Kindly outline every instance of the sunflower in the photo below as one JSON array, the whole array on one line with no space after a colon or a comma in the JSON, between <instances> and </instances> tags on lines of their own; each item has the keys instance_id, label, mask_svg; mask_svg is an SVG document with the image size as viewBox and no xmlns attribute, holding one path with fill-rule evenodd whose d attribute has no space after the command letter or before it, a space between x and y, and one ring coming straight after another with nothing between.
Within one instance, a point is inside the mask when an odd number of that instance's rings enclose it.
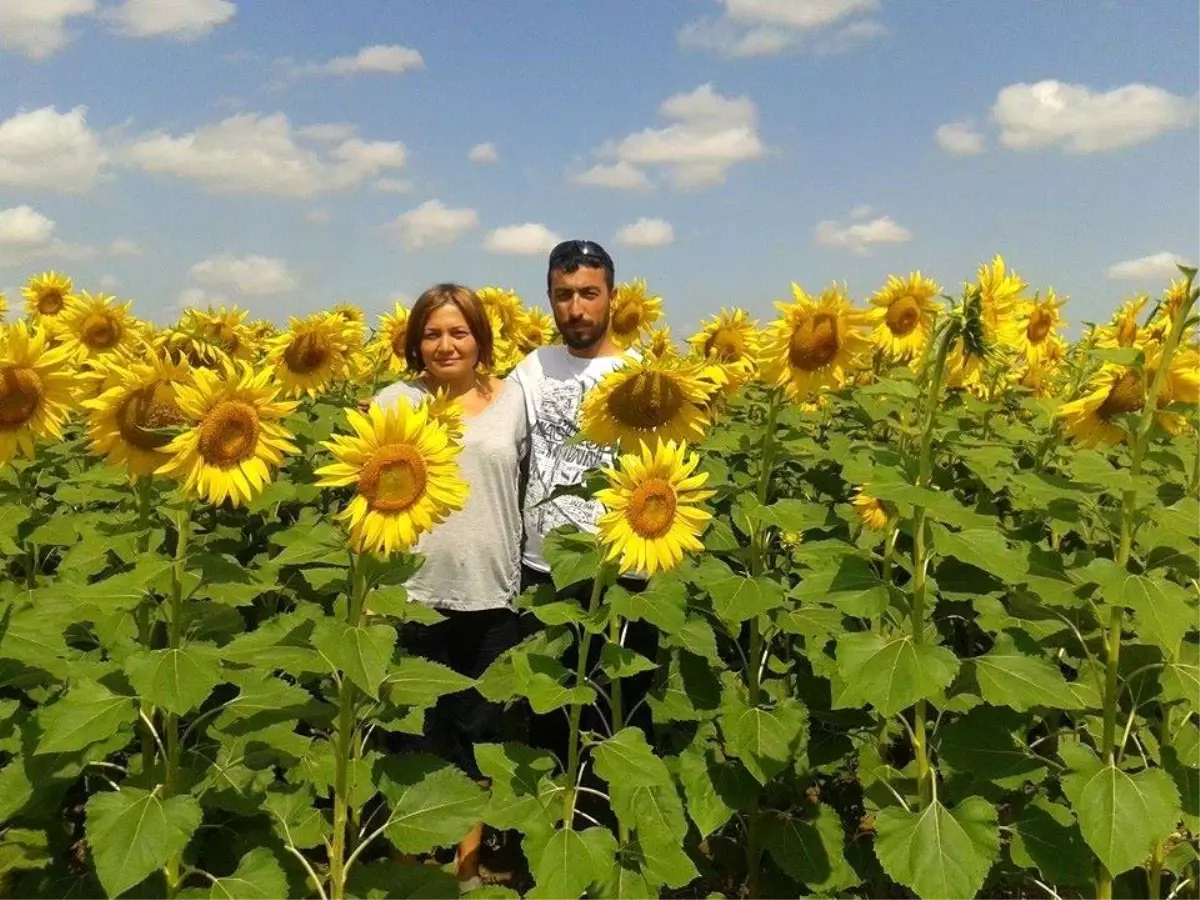
<instances>
[{"instance_id":1,"label":"sunflower","mask_svg":"<svg viewBox=\"0 0 1200 900\"><path fill-rule=\"evenodd\" d=\"M662 316L662 297L648 294L646 281L642 279L635 279L627 283L618 284L613 293L610 316L610 332L615 343L622 348L628 348L637 341L641 333L650 329Z\"/></svg>"},{"instance_id":2,"label":"sunflower","mask_svg":"<svg viewBox=\"0 0 1200 900\"><path fill-rule=\"evenodd\" d=\"M877 324L870 337L875 346L881 350L886 358L895 362L908 362L919 356L929 338L939 307L934 300L941 288L932 280L915 271L905 279L889 274L887 284L873 295L871 302L874 307L872 318Z\"/></svg>"},{"instance_id":3,"label":"sunflower","mask_svg":"<svg viewBox=\"0 0 1200 900\"><path fill-rule=\"evenodd\" d=\"M679 354L672 339L669 326L662 326L653 329L645 336L640 345L643 353L647 359L669 361L679 359Z\"/></svg>"},{"instance_id":4,"label":"sunflower","mask_svg":"<svg viewBox=\"0 0 1200 900\"><path fill-rule=\"evenodd\" d=\"M635 571L651 577L655 572L670 570L679 564L685 552L703 550L700 535L711 514L699 506L715 492L702 489L709 473L693 474L700 461L699 454L688 452L686 443L657 441L653 451L643 441L639 451L619 457L616 469L604 468L609 486L596 492L596 498L607 508L597 521L600 542L607 547L607 561L618 559L621 573Z\"/></svg>"},{"instance_id":5,"label":"sunflower","mask_svg":"<svg viewBox=\"0 0 1200 900\"><path fill-rule=\"evenodd\" d=\"M1196 405L1200 404L1200 351L1194 346L1179 346L1173 356L1165 376L1157 401L1158 405L1179 404ZM1144 365L1148 385L1152 382L1161 364L1163 347L1158 346L1147 349Z\"/></svg>"},{"instance_id":6,"label":"sunflower","mask_svg":"<svg viewBox=\"0 0 1200 900\"><path fill-rule=\"evenodd\" d=\"M620 445L626 448L637 447L638 441L660 439L677 441L702 438L709 421L703 407L717 390L717 386L703 378L703 365L648 359L627 358L625 364L606 375L584 398L580 413L581 429L589 441L601 445Z\"/></svg>"},{"instance_id":7,"label":"sunflower","mask_svg":"<svg viewBox=\"0 0 1200 900\"><path fill-rule=\"evenodd\" d=\"M59 317L58 335L73 357L80 360L102 357L124 357L133 353L142 343L142 334L129 310L130 302L118 303L114 297L103 294L92 295L82 290Z\"/></svg>"},{"instance_id":8,"label":"sunflower","mask_svg":"<svg viewBox=\"0 0 1200 900\"><path fill-rule=\"evenodd\" d=\"M459 476L457 461L460 445L450 437L444 424L430 414L429 404L411 405L403 398L386 410L373 403L366 414L350 409L346 414L354 435L336 435L324 445L338 461L317 470L320 487L355 487L354 497L338 517L348 523L351 544L357 552L385 555L411 548L419 536L465 505L469 487Z\"/></svg>"},{"instance_id":9,"label":"sunflower","mask_svg":"<svg viewBox=\"0 0 1200 900\"><path fill-rule=\"evenodd\" d=\"M750 319L748 313L742 309L727 310L722 308L716 316L703 322L701 331L687 339L695 352L702 357L722 364L741 366L752 371L761 348L761 338L756 322Z\"/></svg>"},{"instance_id":10,"label":"sunflower","mask_svg":"<svg viewBox=\"0 0 1200 900\"><path fill-rule=\"evenodd\" d=\"M342 323L344 337L351 350L361 349L365 343L367 331L366 317L362 310L353 304L341 303L334 306L330 314Z\"/></svg>"},{"instance_id":11,"label":"sunflower","mask_svg":"<svg viewBox=\"0 0 1200 900\"><path fill-rule=\"evenodd\" d=\"M407 372L407 364L405 356L405 344L409 314L409 310L397 301L392 314L382 314L375 337L370 346L370 351L386 368L388 372L395 374L403 374Z\"/></svg>"},{"instance_id":12,"label":"sunflower","mask_svg":"<svg viewBox=\"0 0 1200 900\"><path fill-rule=\"evenodd\" d=\"M43 329L30 329L24 321L0 328L0 419L0 464L8 463L19 451L28 458L34 457L34 439L47 437L59 440L73 401L73 377L71 372L69 351L64 347L46 348L47 334Z\"/></svg>"},{"instance_id":13,"label":"sunflower","mask_svg":"<svg viewBox=\"0 0 1200 900\"><path fill-rule=\"evenodd\" d=\"M1148 301L1148 296L1143 294L1123 302L1108 326L1097 328L1095 334L1097 348L1132 347L1139 337L1139 325L1138 320L1142 310Z\"/></svg>"},{"instance_id":14,"label":"sunflower","mask_svg":"<svg viewBox=\"0 0 1200 900\"><path fill-rule=\"evenodd\" d=\"M846 383L848 375L861 366L869 343L860 331L866 315L853 309L844 291L835 286L825 289L817 300L813 300L798 285L792 284L794 302L775 304L783 315L771 324L761 353L760 376L768 386L784 387L789 398L799 401L811 393L824 388L840 388Z\"/></svg>"},{"instance_id":15,"label":"sunflower","mask_svg":"<svg viewBox=\"0 0 1200 900\"><path fill-rule=\"evenodd\" d=\"M245 323L248 312L235 307L210 307L204 309L190 308L185 311L176 325L164 332L159 339L159 347L184 354L193 367L220 368L232 362L253 360L255 353L255 335Z\"/></svg>"},{"instance_id":16,"label":"sunflower","mask_svg":"<svg viewBox=\"0 0 1200 900\"><path fill-rule=\"evenodd\" d=\"M1056 388L1059 374L1062 370L1062 364L1065 359L1065 345L1060 341L1047 346L1044 353L1036 361L1026 358L1024 366L1013 374L1010 380L1033 393L1034 397L1041 399L1052 395Z\"/></svg>"},{"instance_id":17,"label":"sunflower","mask_svg":"<svg viewBox=\"0 0 1200 900\"><path fill-rule=\"evenodd\" d=\"M9 308L7 298L3 292L0 292L0 321L2 321Z\"/></svg>"},{"instance_id":18,"label":"sunflower","mask_svg":"<svg viewBox=\"0 0 1200 900\"><path fill-rule=\"evenodd\" d=\"M1057 329L1064 324L1059 311L1065 300L1061 301L1057 298L1053 289L1049 289L1043 301L1036 294L1032 301L1019 301L1005 343L1022 355L1027 362L1035 364L1050 356L1057 355L1063 343Z\"/></svg>"},{"instance_id":19,"label":"sunflower","mask_svg":"<svg viewBox=\"0 0 1200 900\"><path fill-rule=\"evenodd\" d=\"M172 457L155 473L182 479L184 492L217 505L228 498L235 507L250 501L272 478L271 466L281 466L284 452L299 453L289 439L293 436L277 422L295 409L296 403L276 400L279 388L272 383L272 369L264 368L256 373L247 363L225 365L222 372L201 368L194 371L192 385L176 387L176 401L191 426L161 449Z\"/></svg>"},{"instance_id":20,"label":"sunflower","mask_svg":"<svg viewBox=\"0 0 1200 900\"><path fill-rule=\"evenodd\" d=\"M52 332L58 318L75 298L72 292L73 283L70 278L54 271L48 271L38 275L32 276L21 291L26 303L26 311L31 321L40 324Z\"/></svg>"},{"instance_id":21,"label":"sunflower","mask_svg":"<svg viewBox=\"0 0 1200 900\"><path fill-rule=\"evenodd\" d=\"M1082 396L1061 406L1055 414L1062 419L1068 434L1085 447L1106 446L1120 443L1128 438L1125 429L1114 421L1119 416L1140 411L1145 403L1143 376L1132 368L1107 364L1087 383Z\"/></svg>"},{"instance_id":22,"label":"sunflower","mask_svg":"<svg viewBox=\"0 0 1200 900\"><path fill-rule=\"evenodd\" d=\"M856 489L851 502L865 528L874 531L884 531L893 515L887 505L882 501L865 493L862 487Z\"/></svg>"},{"instance_id":23,"label":"sunflower","mask_svg":"<svg viewBox=\"0 0 1200 900\"><path fill-rule=\"evenodd\" d=\"M476 295L499 332L509 339L514 338L523 313L523 305L521 299L514 291L492 286L487 286L477 290Z\"/></svg>"},{"instance_id":24,"label":"sunflower","mask_svg":"<svg viewBox=\"0 0 1200 900\"><path fill-rule=\"evenodd\" d=\"M103 393L81 404L89 411L89 434L92 452L106 456L111 464L126 466L133 477L149 476L171 459L163 449L172 438L155 430L183 425L184 415L177 401L177 388L190 380L187 363L162 357L152 357L147 361L126 365L114 364L105 372Z\"/></svg>"},{"instance_id":25,"label":"sunflower","mask_svg":"<svg viewBox=\"0 0 1200 900\"><path fill-rule=\"evenodd\" d=\"M542 346L547 346L554 343L558 337L557 329L553 318L542 310L535 308L528 308L523 311L520 319L517 324L515 342L521 352L527 354Z\"/></svg>"},{"instance_id":26,"label":"sunflower","mask_svg":"<svg viewBox=\"0 0 1200 900\"><path fill-rule=\"evenodd\" d=\"M300 319L294 317L289 320L289 329L269 342L265 361L272 367L286 397L297 397L303 394L314 396L326 390L335 380L348 376L350 347L347 324L340 316L330 313L319 313Z\"/></svg>"},{"instance_id":27,"label":"sunflower","mask_svg":"<svg viewBox=\"0 0 1200 900\"><path fill-rule=\"evenodd\" d=\"M989 264L982 264L977 271L977 287L981 298L983 323L989 340L995 340L1004 333L1028 285L1014 272L1008 270L1002 257L998 253Z\"/></svg>"},{"instance_id":28,"label":"sunflower","mask_svg":"<svg viewBox=\"0 0 1200 900\"><path fill-rule=\"evenodd\" d=\"M247 323L246 327L250 341L259 343L266 342L277 336L278 331L273 322L263 319L257 319Z\"/></svg>"}]
</instances>

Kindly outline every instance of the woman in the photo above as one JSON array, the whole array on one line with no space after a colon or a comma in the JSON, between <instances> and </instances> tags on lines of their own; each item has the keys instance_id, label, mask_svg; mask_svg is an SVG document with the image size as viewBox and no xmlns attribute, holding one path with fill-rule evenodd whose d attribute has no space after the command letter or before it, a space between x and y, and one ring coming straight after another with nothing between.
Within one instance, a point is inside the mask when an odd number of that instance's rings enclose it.
<instances>
[{"instance_id":1,"label":"woman","mask_svg":"<svg viewBox=\"0 0 1200 900\"><path fill-rule=\"evenodd\" d=\"M396 383L382 390L374 400L385 409L403 399L421 404L435 392L445 392L460 405L463 417L462 450L457 462L470 491L464 508L421 537L414 550L424 556L424 564L406 585L410 599L436 607L446 618L431 626L406 625L406 645L410 651L443 664L475 680L502 653L519 642L517 615L511 604L520 587L521 514L518 500L519 469L527 441L525 403L520 387L513 381L502 381L490 375L494 337L482 303L468 287L441 283L424 292L410 310L405 347L406 365L419 376L414 384ZM440 752L477 780L484 780L474 760L473 744L499 740L502 710L472 689L443 697L428 715L425 731ZM477 885L482 823L459 844L456 866L460 884Z\"/></svg>"}]
</instances>

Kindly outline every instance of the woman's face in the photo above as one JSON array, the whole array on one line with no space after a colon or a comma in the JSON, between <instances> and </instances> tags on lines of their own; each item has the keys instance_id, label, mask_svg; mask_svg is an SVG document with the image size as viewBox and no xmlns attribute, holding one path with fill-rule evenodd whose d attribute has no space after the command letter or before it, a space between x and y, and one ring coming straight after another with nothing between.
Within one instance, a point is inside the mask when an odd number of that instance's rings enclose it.
<instances>
[{"instance_id":1,"label":"woman's face","mask_svg":"<svg viewBox=\"0 0 1200 900\"><path fill-rule=\"evenodd\" d=\"M421 352L426 371L439 383L459 380L473 373L478 359L478 349L476 341L466 321L458 307L452 303L446 303L432 312L426 321L421 340Z\"/></svg>"}]
</instances>

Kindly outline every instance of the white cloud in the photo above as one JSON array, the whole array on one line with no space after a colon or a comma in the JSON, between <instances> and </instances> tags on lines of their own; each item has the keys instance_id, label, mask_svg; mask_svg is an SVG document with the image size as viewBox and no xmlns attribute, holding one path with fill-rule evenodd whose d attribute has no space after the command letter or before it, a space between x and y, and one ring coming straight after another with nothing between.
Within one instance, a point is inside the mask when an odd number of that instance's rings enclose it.
<instances>
[{"instance_id":1,"label":"white cloud","mask_svg":"<svg viewBox=\"0 0 1200 900\"><path fill-rule=\"evenodd\" d=\"M717 0L725 8L719 17L703 17L684 26L676 37L681 47L712 52L725 57L751 57L776 55L798 44L802 39L854 16L867 14L880 9L879 0ZM885 33L886 29L874 20L862 19L845 24L828 39L814 44L814 49L823 53L842 52Z\"/></svg>"},{"instance_id":2,"label":"white cloud","mask_svg":"<svg viewBox=\"0 0 1200 900\"><path fill-rule=\"evenodd\" d=\"M691 92L671 96L660 105L659 113L674 123L662 129L647 129L607 143L596 151L599 156L635 167L658 166L666 169L674 186L680 190L699 190L724 183L727 170L734 165L761 158L766 153L757 131L757 107L748 97L727 97L715 92L711 84L704 84Z\"/></svg>"},{"instance_id":3,"label":"white cloud","mask_svg":"<svg viewBox=\"0 0 1200 900\"><path fill-rule=\"evenodd\" d=\"M141 256L144 252L142 248L136 241L129 238L119 237L111 241L105 253L110 257L122 257Z\"/></svg>"},{"instance_id":4,"label":"white cloud","mask_svg":"<svg viewBox=\"0 0 1200 900\"><path fill-rule=\"evenodd\" d=\"M373 182L372 187L375 191L385 193L405 194L411 192L414 187L413 182L407 180L392 178L382 178Z\"/></svg>"},{"instance_id":5,"label":"white cloud","mask_svg":"<svg viewBox=\"0 0 1200 900\"><path fill-rule=\"evenodd\" d=\"M978 155L984 153L986 148L984 135L977 131L971 123L965 121L944 124L938 127L935 133L935 139L938 145L945 151L953 155Z\"/></svg>"},{"instance_id":6,"label":"white cloud","mask_svg":"<svg viewBox=\"0 0 1200 900\"><path fill-rule=\"evenodd\" d=\"M365 73L388 74L401 74L405 72L424 68L424 60L420 53L414 49L399 45L374 45L362 48L356 55L338 57L321 64L311 64L300 68L296 74L314 74L346 77Z\"/></svg>"},{"instance_id":7,"label":"white cloud","mask_svg":"<svg viewBox=\"0 0 1200 900\"><path fill-rule=\"evenodd\" d=\"M78 106L61 114L53 106L26 112L20 112L0 123L0 185L23 188L46 188L69 194L87 192L101 176L108 157L98 136L87 127L86 107Z\"/></svg>"},{"instance_id":8,"label":"white cloud","mask_svg":"<svg viewBox=\"0 0 1200 900\"><path fill-rule=\"evenodd\" d=\"M673 244L674 236L672 227L666 220L642 217L634 223L623 227L616 232L615 239L618 244L629 247L658 247Z\"/></svg>"},{"instance_id":9,"label":"white cloud","mask_svg":"<svg viewBox=\"0 0 1200 900\"><path fill-rule=\"evenodd\" d=\"M216 194L262 194L305 198L323 192L353 188L386 170L402 168L407 157L405 146L399 142L365 141L351 137L332 147L303 145L283 112L270 115L240 114L179 137L159 132L142 136L124 151L123 158L130 165L151 173L171 175L198 182Z\"/></svg>"},{"instance_id":10,"label":"white cloud","mask_svg":"<svg viewBox=\"0 0 1200 900\"><path fill-rule=\"evenodd\" d=\"M106 9L102 15L112 22L120 33L136 37L151 37L166 36L184 40L202 37L234 17L238 6L230 0L125 0L118 6Z\"/></svg>"},{"instance_id":11,"label":"white cloud","mask_svg":"<svg viewBox=\"0 0 1200 900\"><path fill-rule=\"evenodd\" d=\"M68 19L91 14L95 7L95 0L0 0L0 48L23 55L33 60L41 60L64 48L70 41L71 37L66 28Z\"/></svg>"},{"instance_id":12,"label":"white cloud","mask_svg":"<svg viewBox=\"0 0 1200 900\"><path fill-rule=\"evenodd\" d=\"M547 252L560 242L561 238L541 223L523 223L515 225L498 228L488 233L484 242L484 248L489 252L499 254L524 255L537 255Z\"/></svg>"},{"instance_id":13,"label":"white cloud","mask_svg":"<svg viewBox=\"0 0 1200 900\"><path fill-rule=\"evenodd\" d=\"M468 153L468 160L473 163L478 164L492 164L499 161L499 154L493 142L485 142L472 147Z\"/></svg>"},{"instance_id":14,"label":"white cloud","mask_svg":"<svg viewBox=\"0 0 1200 900\"><path fill-rule=\"evenodd\" d=\"M0 266L23 264L38 257L54 257L75 261L90 259L95 256L95 248L64 242L55 237L56 222L27 205L21 205L0 210Z\"/></svg>"},{"instance_id":15,"label":"white cloud","mask_svg":"<svg viewBox=\"0 0 1200 900\"><path fill-rule=\"evenodd\" d=\"M844 224L834 220L824 220L817 225L814 231L814 241L817 245L848 249L860 255L868 254L872 245L879 244L898 244L910 242L913 236L909 230L885 215L868 221L851 224Z\"/></svg>"},{"instance_id":16,"label":"white cloud","mask_svg":"<svg viewBox=\"0 0 1200 900\"><path fill-rule=\"evenodd\" d=\"M1119 280L1150 281L1165 281L1179 275L1178 264L1188 265L1187 261L1179 255L1164 251L1139 258L1125 261L1110 266L1107 271L1108 278Z\"/></svg>"},{"instance_id":17,"label":"white cloud","mask_svg":"<svg viewBox=\"0 0 1200 900\"><path fill-rule=\"evenodd\" d=\"M311 224L318 225L323 225L328 224L331 218L330 214L327 210L319 209L314 209L305 213L304 219Z\"/></svg>"},{"instance_id":18,"label":"white cloud","mask_svg":"<svg viewBox=\"0 0 1200 900\"><path fill-rule=\"evenodd\" d=\"M317 142L330 143L339 143L356 136L357 128L353 125L342 123L328 123L308 126L297 129L297 134L302 138Z\"/></svg>"},{"instance_id":19,"label":"white cloud","mask_svg":"<svg viewBox=\"0 0 1200 900\"><path fill-rule=\"evenodd\" d=\"M397 233L406 249L419 250L434 246L452 244L468 231L478 227L478 214L473 208L448 208L438 200L432 199L396 217L384 227Z\"/></svg>"},{"instance_id":20,"label":"white cloud","mask_svg":"<svg viewBox=\"0 0 1200 900\"><path fill-rule=\"evenodd\" d=\"M583 172L571 177L571 182L578 185L604 187L620 190L635 191L652 191L653 186L643 171L623 160L610 165L598 164Z\"/></svg>"},{"instance_id":21,"label":"white cloud","mask_svg":"<svg viewBox=\"0 0 1200 900\"><path fill-rule=\"evenodd\" d=\"M1018 151L1029 151L1058 146L1066 153L1083 154L1113 150L1146 142L1165 132L1187 128L1196 121L1196 100L1175 95L1159 87L1141 84L1130 84L1105 92L1097 92L1084 85L1045 80L1034 84L1012 84L1000 90L991 113L992 120L1001 128L1000 140L1005 146Z\"/></svg>"},{"instance_id":22,"label":"white cloud","mask_svg":"<svg viewBox=\"0 0 1200 900\"><path fill-rule=\"evenodd\" d=\"M298 283L283 259L251 255L243 257L235 257L229 254L221 254L197 263L191 267L188 274L190 279L205 289L228 290L247 295L269 295L289 292L298 288Z\"/></svg>"}]
</instances>

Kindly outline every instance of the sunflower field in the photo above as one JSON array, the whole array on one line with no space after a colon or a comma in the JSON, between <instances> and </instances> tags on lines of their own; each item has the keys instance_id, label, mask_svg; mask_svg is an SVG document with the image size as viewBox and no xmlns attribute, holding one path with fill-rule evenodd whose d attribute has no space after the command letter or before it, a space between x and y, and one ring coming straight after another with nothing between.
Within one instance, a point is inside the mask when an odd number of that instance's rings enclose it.
<instances>
[{"instance_id":1,"label":"sunflower field","mask_svg":"<svg viewBox=\"0 0 1200 900\"><path fill-rule=\"evenodd\" d=\"M127 302L81 290L53 271L31 277L0 335L0 897L446 897L459 893L447 852L479 820L506 834L516 862L469 897L1195 897L1200 895L1199 374L1195 272L1187 269L1160 298L1134 297L1072 344L1063 337L1063 298L1031 288L997 256L950 294L921 273L893 278L858 306L838 284L811 295L797 285L772 322L725 310L678 344L645 281L619 285L611 316L617 342L638 352L586 396L583 436L616 449L615 463L573 489L603 502L598 534L557 530L546 544L554 582L517 600L540 627L474 682L403 650L401 629L440 616L405 597L417 538L461 506L468 487L457 475L461 417L446 398L385 411L364 402L385 384L405 377L403 306L372 324L352 305L292 320L284 331L234 308L189 310L170 328L136 319ZM572 727L566 760L528 745L514 715L512 740L473 748L486 785L432 754L388 752L395 736L418 735L439 696L472 687L515 710L562 714ZM497 336L497 375L556 337L552 319L503 288L481 290ZM622 680L651 671L651 735L631 725ZM623 645L632 620L658 634L654 660ZM601 731L583 727L586 706L603 711ZM557 592L592 581L582 603ZM620 576L650 573L642 591Z\"/></svg>"}]
</instances>

